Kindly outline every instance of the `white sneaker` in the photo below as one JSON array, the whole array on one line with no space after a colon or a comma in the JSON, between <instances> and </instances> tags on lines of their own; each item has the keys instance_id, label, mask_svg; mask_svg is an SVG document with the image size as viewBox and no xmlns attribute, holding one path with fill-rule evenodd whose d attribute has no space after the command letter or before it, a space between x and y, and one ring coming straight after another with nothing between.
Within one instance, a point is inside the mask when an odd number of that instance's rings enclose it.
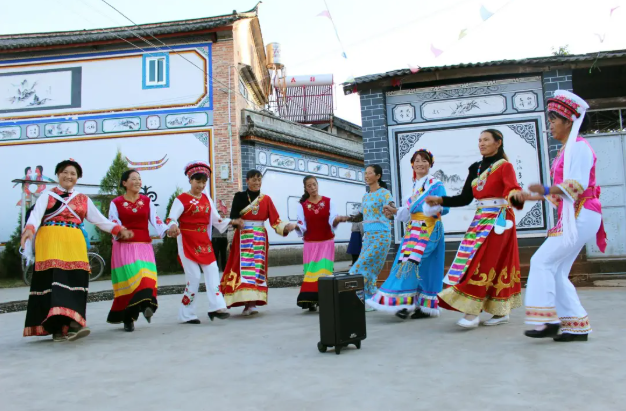
<instances>
[{"instance_id":1,"label":"white sneaker","mask_svg":"<svg viewBox=\"0 0 626 411\"><path fill-rule=\"evenodd\" d=\"M458 326L469 329L473 328L477 328L480 322L480 318L478 316L473 320L468 320L463 317L456 323Z\"/></svg>"},{"instance_id":2,"label":"white sneaker","mask_svg":"<svg viewBox=\"0 0 626 411\"><path fill-rule=\"evenodd\" d=\"M250 315L255 315L259 313L259 312L256 307L257 306L253 306L249 307L249 309Z\"/></svg>"},{"instance_id":3,"label":"white sneaker","mask_svg":"<svg viewBox=\"0 0 626 411\"><path fill-rule=\"evenodd\" d=\"M251 315L250 308L247 306L243 309L242 316L249 316Z\"/></svg>"},{"instance_id":4,"label":"white sneaker","mask_svg":"<svg viewBox=\"0 0 626 411\"><path fill-rule=\"evenodd\" d=\"M497 317L493 317L488 320L487 320L482 324L485 326L493 326L503 324L505 324L509 322L509 317L507 314L506 316L495 318Z\"/></svg>"}]
</instances>

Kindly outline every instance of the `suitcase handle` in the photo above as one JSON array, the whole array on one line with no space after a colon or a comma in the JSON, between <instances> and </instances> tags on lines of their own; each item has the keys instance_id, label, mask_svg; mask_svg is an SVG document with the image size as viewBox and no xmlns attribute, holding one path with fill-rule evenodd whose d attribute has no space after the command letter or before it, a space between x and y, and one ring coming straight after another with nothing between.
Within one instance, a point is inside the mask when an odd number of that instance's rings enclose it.
<instances>
[{"instance_id":1,"label":"suitcase handle","mask_svg":"<svg viewBox=\"0 0 626 411\"><path fill-rule=\"evenodd\" d=\"M350 289L357 288L358 286L358 282L356 281L348 281L344 283L344 285L346 289Z\"/></svg>"}]
</instances>

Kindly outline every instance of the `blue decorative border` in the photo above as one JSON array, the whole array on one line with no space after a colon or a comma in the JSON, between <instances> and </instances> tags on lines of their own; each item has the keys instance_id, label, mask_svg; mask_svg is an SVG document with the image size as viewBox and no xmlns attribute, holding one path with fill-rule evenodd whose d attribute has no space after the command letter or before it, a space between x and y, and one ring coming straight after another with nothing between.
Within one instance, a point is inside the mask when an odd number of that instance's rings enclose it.
<instances>
[{"instance_id":1,"label":"blue decorative border","mask_svg":"<svg viewBox=\"0 0 626 411\"><path fill-rule=\"evenodd\" d=\"M204 112L213 110L213 92L212 59L212 43L192 43L184 45L170 46L166 50L175 50L199 48L207 47L208 51L208 77L207 82L209 102L207 106L192 108L170 109L142 111L140 115L149 115L169 113L196 112L200 111ZM84 53L65 56L61 56L7 60L0 61L0 66L9 67L4 65L9 64L64 60L70 60L88 57L97 57L121 55L136 54L140 54L141 50L127 50L97 53ZM0 121L0 126L43 124L50 122L50 118L34 119ZM82 120L91 120L118 117L127 111L121 111L113 114L84 115L75 115ZM157 50L162 53L163 48L143 47L144 50Z\"/></svg>"},{"instance_id":2,"label":"blue decorative border","mask_svg":"<svg viewBox=\"0 0 626 411\"><path fill-rule=\"evenodd\" d=\"M142 54L142 90L150 89L169 88L170 82L170 67L169 52L167 53L158 53ZM157 58L160 57L165 57L165 84L153 85L146 85L147 58Z\"/></svg>"}]
</instances>

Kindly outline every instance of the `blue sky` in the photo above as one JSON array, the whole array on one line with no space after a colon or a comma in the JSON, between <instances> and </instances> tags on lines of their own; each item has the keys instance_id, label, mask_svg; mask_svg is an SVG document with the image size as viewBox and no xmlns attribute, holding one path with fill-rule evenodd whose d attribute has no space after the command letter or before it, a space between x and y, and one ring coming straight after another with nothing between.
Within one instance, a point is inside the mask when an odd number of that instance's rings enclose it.
<instances>
[{"instance_id":1,"label":"blue sky","mask_svg":"<svg viewBox=\"0 0 626 411\"><path fill-rule=\"evenodd\" d=\"M324 0L265 0L260 7L260 20L265 43L278 42L282 44L283 58L289 75L333 73L337 84L351 77L413 66L429 66L549 55L552 48L567 45L572 53L585 53L606 50L626 49L626 0L398 0L326 0L348 57L344 59L330 20L316 16L326 8ZM75 30L128 25L127 21L100 0L29 0L27 8L24 1L0 0L0 34ZM139 24L211 16L250 9L256 4L255 0L106 0ZM337 115L360 125L360 110L358 96L344 96L340 86L336 85ZM495 14L485 21L481 18L481 7ZM432 54L431 45L444 52L437 57ZM464 28L467 34L459 41L459 35Z\"/></svg>"}]
</instances>

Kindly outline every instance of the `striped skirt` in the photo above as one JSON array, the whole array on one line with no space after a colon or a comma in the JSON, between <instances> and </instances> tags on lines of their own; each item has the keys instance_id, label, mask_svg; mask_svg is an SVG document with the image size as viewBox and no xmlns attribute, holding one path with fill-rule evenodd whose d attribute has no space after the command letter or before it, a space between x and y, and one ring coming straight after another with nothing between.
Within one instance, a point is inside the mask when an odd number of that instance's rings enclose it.
<instances>
[{"instance_id":1,"label":"striped skirt","mask_svg":"<svg viewBox=\"0 0 626 411\"><path fill-rule=\"evenodd\" d=\"M318 303L318 278L333 275L335 250L334 239L324 241L316 242L304 242L303 258L304 266L304 279L297 300L297 305L305 309Z\"/></svg>"},{"instance_id":2,"label":"striped skirt","mask_svg":"<svg viewBox=\"0 0 626 411\"><path fill-rule=\"evenodd\" d=\"M118 323L135 321L139 318L139 313L144 311L146 307L151 307L154 312L157 308L157 273L154 253L152 243L127 243L114 241L112 252L112 272L111 276L114 294L114 300L107 319L108 323Z\"/></svg>"},{"instance_id":3,"label":"striped skirt","mask_svg":"<svg viewBox=\"0 0 626 411\"><path fill-rule=\"evenodd\" d=\"M82 231L76 225L64 226L44 225L38 230L35 242L35 270L33 274L28 302L24 331L23 336L42 336L57 333L66 334L73 320L81 326L86 326L86 309L89 279L89 267L86 244Z\"/></svg>"}]
</instances>

